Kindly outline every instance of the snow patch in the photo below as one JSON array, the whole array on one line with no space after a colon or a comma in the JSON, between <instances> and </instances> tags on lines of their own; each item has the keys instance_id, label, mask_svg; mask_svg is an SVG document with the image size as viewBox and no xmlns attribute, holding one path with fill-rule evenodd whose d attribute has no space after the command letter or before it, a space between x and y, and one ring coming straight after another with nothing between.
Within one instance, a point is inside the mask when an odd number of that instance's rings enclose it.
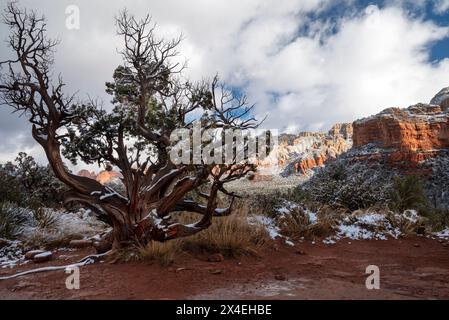
<instances>
[{"instance_id":1,"label":"snow patch","mask_svg":"<svg viewBox=\"0 0 449 320\"><path fill-rule=\"evenodd\" d=\"M289 214L292 210L297 209L302 209L305 215L306 214L308 218L310 222L310 224L314 224L318 222L318 218L316 213L313 212L306 208L302 207L297 204L290 201L284 200L281 207L276 210L277 214L280 216L285 216Z\"/></svg>"},{"instance_id":2,"label":"snow patch","mask_svg":"<svg viewBox=\"0 0 449 320\"><path fill-rule=\"evenodd\" d=\"M339 240L345 238L355 240L386 240L390 237L396 239L402 234L398 227L393 227L385 215L373 212L366 212L362 214L352 215L344 218L341 223L337 227L337 233L334 239Z\"/></svg>"},{"instance_id":3,"label":"snow patch","mask_svg":"<svg viewBox=\"0 0 449 320\"><path fill-rule=\"evenodd\" d=\"M432 233L432 235L440 239L447 240L449 240L449 228L447 228L439 232Z\"/></svg>"},{"instance_id":4,"label":"snow patch","mask_svg":"<svg viewBox=\"0 0 449 320\"><path fill-rule=\"evenodd\" d=\"M25 259L21 242L16 240L17 241L8 241L7 244L0 248L0 268L12 268L18 265L23 263Z\"/></svg>"},{"instance_id":5,"label":"snow patch","mask_svg":"<svg viewBox=\"0 0 449 320\"><path fill-rule=\"evenodd\" d=\"M280 229L275 223L273 219L268 217L264 216L257 215L257 216L248 217L248 222L251 224L260 224L265 227L270 236L270 238L275 239L282 236L280 233Z\"/></svg>"}]
</instances>

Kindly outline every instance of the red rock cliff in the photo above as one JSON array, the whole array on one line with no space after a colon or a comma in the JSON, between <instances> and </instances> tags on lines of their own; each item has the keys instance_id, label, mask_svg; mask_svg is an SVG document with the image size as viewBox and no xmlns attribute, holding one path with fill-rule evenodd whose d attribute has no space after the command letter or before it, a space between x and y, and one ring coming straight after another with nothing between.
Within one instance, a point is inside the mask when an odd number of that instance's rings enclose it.
<instances>
[{"instance_id":1,"label":"red rock cliff","mask_svg":"<svg viewBox=\"0 0 449 320\"><path fill-rule=\"evenodd\" d=\"M268 158L259 163L259 173L263 175L265 170L269 174L280 173L284 175L297 174L304 174L309 170L322 165L329 161L335 160L337 156L351 148L352 144L352 126L350 123L334 125L328 133L308 132L299 133L298 135L284 134L279 137L279 144L273 151Z\"/></svg>"},{"instance_id":2,"label":"red rock cliff","mask_svg":"<svg viewBox=\"0 0 449 320\"><path fill-rule=\"evenodd\" d=\"M437 100L438 94L432 101L432 103L438 102L441 105L431 104L417 104L406 109L392 108L387 109L376 115L371 117L353 122L353 145L355 149L363 147L370 144L380 148L377 152L387 157L387 160L393 164L400 164L411 167L415 166L424 159L437 155L440 150L449 148L449 114L448 107L449 97L441 97ZM445 94L444 88L438 95Z\"/></svg>"}]
</instances>

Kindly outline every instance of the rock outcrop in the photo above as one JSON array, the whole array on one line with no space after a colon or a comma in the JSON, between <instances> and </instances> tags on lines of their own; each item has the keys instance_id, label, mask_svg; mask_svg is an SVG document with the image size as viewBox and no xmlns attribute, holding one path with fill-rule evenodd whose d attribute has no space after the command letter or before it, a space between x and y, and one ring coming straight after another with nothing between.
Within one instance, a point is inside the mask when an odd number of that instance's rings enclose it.
<instances>
[{"instance_id":1,"label":"rock outcrop","mask_svg":"<svg viewBox=\"0 0 449 320\"><path fill-rule=\"evenodd\" d=\"M385 110L376 115L353 122L353 143L354 149L351 153L365 159L382 159L391 165L405 169L414 169L423 161L438 154L443 150L449 149L449 88L445 88L433 98L430 104L418 104L405 109L391 108Z\"/></svg>"},{"instance_id":2,"label":"rock outcrop","mask_svg":"<svg viewBox=\"0 0 449 320\"><path fill-rule=\"evenodd\" d=\"M80 176L86 177L97 180L99 182L104 185L110 183L114 182L114 180L119 179L123 176L118 172L105 170L101 171L97 174L93 171L92 172L82 169L84 170L79 171L78 174Z\"/></svg>"},{"instance_id":3,"label":"rock outcrop","mask_svg":"<svg viewBox=\"0 0 449 320\"><path fill-rule=\"evenodd\" d=\"M434 105L438 105L442 107L443 108L449 108L449 87L445 87L447 88L443 88L435 97L434 96L430 102L430 104Z\"/></svg>"},{"instance_id":4,"label":"rock outcrop","mask_svg":"<svg viewBox=\"0 0 449 320\"><path fill-rule=\"evenodd\" d=\"M327 134L315 132L302 132L297 135L287 134L283 134L278 137L278 144L273 150L268 157L258 164L258 175L280 174L284 176L295 174L305 174L312 169L318 166L322 166L329 161L335 160L337 156L347 151L352 145L352 125L348 123L343 124L335 124Z\"/></svg>"}]
</instances>

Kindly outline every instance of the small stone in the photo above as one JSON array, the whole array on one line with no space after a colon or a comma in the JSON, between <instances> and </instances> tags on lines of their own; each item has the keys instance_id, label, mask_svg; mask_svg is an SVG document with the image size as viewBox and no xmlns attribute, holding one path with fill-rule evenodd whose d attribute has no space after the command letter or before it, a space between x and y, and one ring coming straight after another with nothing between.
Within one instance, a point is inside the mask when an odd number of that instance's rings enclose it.
<instances>
[{"instance_id":1,"label":"small stone","mask_svg":"<svg viewBox=\"0 0 449 320\"><path fill-rule=\"evenodd\" d=\"M218 253L214 254L208 257L208 261L211 262L220 262L224 261L224 258L222 254Z\"/></svg>"},{"instance_id":2,"label":"small stone","mask_svg":"<svg viewBox=\"0 0 449 320\"><path fill-rule=\"evenodd\" d=\"M223 270L219 269L215 269L217 270L211 270L210 273L216 275L222 274L223 272Z\"/></svg>"},{"instance_id":3,"label":"small stone","mask_svg":"<svg viewBox=\"0 0 449 320\"><path fill-rule=\"evenodd\" d=\"M302 250L298 250L294 252L296 253L294 254L301 255L306 255L306 252Z\"/></svg>"},{"instance_id":4,"label":"small stone","mask_svg":"<svg viewBox=\"0 0 449 320\"><path fill-rule=\"evenodd\" d=\"M287 279L284 275L280 274L276 274L275 277L276 280L283 281L287 280Z\"/></svg>"},{"instance_id":5,"label":"small stone","mask_svg":"<svg viewBox=\"0 0 449 320\"><path fill-rule=\"evenodd\" d=\"M448 243L443 243L443 245L442 243L443 247L448 247L449 245Z\"/></svg>"},{"instance_id":6,"label":"small stone","mask_svg":"<svg viewBox=\"0 0 449 320\"><path fill-rule=\"evenodd\" d=\"M187 268L181 267L179 268L178 268L174 271L177 273L181 272L182 271L187 270Z\"/></svg>"},{"instance_id":7,"label":"small stone","mask_svg":"<svg viewBox=\"0 0 449 320\"><path fill-rule=\"evenodd\" d=\"M93 241L91 240L72 240L71 242L70 240L69 247L72 248L85 248L90 247L93 245Z\"/></svg>"},{"instance_id":8,"label":"small stone","mask_svg":"<svg viewBox=\"0 0 449 320\"><path fill-rule=\"evenodd\" d=\"M25 258L29 260L31 260L37 255L45 252L46 251L38 250L30 250L32 251L28 251L25 255Z\"/></svg>"},{"instance_id":9,"label":"small stone","mask_svg":"<svg viewBox=\"0 0 449 320\"><path fill-rule=\"evenodd\" d=\"M47 251L47 252L40 253L34 256L33 258L33 262L38 263L49 261L53 258L52 252Z\"/></svg>"},{"instance_id":10,"label":"small stone","mask_svg":"<svg viewBox=\"0 0 449 320\"><path fill-rule=\"evenodd\" d=\"M415 242L414 247L420 247L420 246L417 242L416 244Z\"/></svg>"}]
</instances>

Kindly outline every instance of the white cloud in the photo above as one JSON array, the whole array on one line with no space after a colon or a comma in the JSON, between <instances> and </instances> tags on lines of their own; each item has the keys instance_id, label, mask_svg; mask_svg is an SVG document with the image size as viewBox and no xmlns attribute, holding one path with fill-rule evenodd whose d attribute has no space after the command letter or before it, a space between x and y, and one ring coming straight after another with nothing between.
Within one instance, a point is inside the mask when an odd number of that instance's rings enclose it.
<instances>
[{"instance_id":1,"label":"white cloud","mask_svg":"<svg viewBox=\"0 0 449 320\"><path fill-rule=\"evenodd\" d=\"M449 8L449 0L436 0L435 3L434 7L436 12L440 14L445 13Z\"/></svg>"},{"instance_id":2,"label":"white cloud","mask_svg":"<svg viewBox=\"0 0 449 320\"><path fill-rule=\"evenodd\" d=\"M317 34L299 36L286 45L273 44L257 33L251 38L259 41L250 46L257 48L267 48L263 45L268 42L271 49L257 50L248 57L239 58L235 69L246 75L247 88L251 98L259 103L259 112L269 112L268 126L283 128L296 127L309 130L321 129L326 130L336 121L349 121L378 112L384 108L391 106L400 106L404 107L417 102L427 102L442 87L447 85L447 73L449 69L449 59L435 64L428 63L428 50L431 43L448 36L448 29L408 16L400 7L391 7L380 9L375 6L370 6L362 13L355 17L343 18L338 22L338 32L330 35L325 32L327 29L324 23ZM241 57L247 48L243 45L236 50ZM286 31L280 35L289 36L288 28L279 28ZM283 24L287 24L290 18L284 17ZM275 100L269 98L274 92ZM301 20L293 20L300 25Z\"/></svg>"}]
</instances>

